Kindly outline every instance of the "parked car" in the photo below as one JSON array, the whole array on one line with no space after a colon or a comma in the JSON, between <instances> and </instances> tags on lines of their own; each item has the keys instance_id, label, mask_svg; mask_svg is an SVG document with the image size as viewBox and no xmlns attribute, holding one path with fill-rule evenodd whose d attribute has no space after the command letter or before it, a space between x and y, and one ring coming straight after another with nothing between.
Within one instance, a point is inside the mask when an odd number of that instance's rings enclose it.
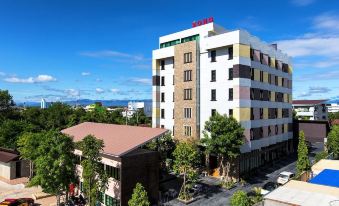
<instances>
[{"instance_id":1,"label":"parked car","mask_svg":"<svg viewBox=\"0 0 339 206\"><path fill-rule=\"evenodd\" d=\"M283 185L287 183L293 176L294 178L294 173L285 171L280 173L278 178L277 181L278 184Z\"/></svg>"},{"instance_id":2,"label":"parked car","mask_svg":"<svg viewBox=\"0 0 339 206\"><path fill-rule=\"evenodd\" d=\"M279 186L278 183L272 182L268 182L262 187L261 192L262 193L260 194L265 195L277 188Z\"/></svg>"},{"instance_id":3,"label":"parked car","mask_svg":"<svg viewBox=\"0 0 339 206\"><path fill-rule=\"evenodd\" d=\"M12 198L14 199L5 199L2 203L1 201L0 206L33 206L34 204L34 200L31 198L20 198L16 199Z\"/></svg>"}]
</instances>

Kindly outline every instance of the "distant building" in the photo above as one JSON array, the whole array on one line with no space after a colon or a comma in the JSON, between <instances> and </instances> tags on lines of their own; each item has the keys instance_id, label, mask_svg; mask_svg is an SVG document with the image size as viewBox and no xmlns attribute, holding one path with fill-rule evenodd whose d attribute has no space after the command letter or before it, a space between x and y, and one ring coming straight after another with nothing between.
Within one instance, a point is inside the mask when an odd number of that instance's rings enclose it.
<instances>
[{"instance_id":1,"label":"distant building","mask_svg":"<svg viewBox=\"0 0 339 206\"><path fill-rule=\"evenodd\" d=\"M40 108L42 109L46 109L47 107L47 103L45 99L43 98L42 97L40 104Z\"/></svg>"},{"instance_id":2,"label":"distant building","mask_svg":"<svg viewBox=\"0 0 339 206\"><path fill-rule=\"evenodd\" d=\"M128 105L122 113L123 117L127 117L126 116L129 118L133 116L138 110L146 108L145 107L145 103L143 102L134 102L130 101L129 103L128 101Z\"/></svg>"},{"instance_id":3,"label":"distant building","mask_svg":"<svg viewBox=\"0 0 339 206\"><path fill-rule=\"evenodd\" d=\"M86 122L61 131L65 134L72 136L75 141L80 141L86 136L91 134L98 138L103 140L105 146L103 149L101 162L106 173L109 177L109 182L107 190L99 193L99 200L101 205L118 206L123 206L128 205L128 201L131 197L136 183L141 183L145 188L148 194L150 200L153 205L158 203L159 179L159 152L149 151L141 148L144 144L165 134L168 130L157 128L152 128L131 126L110 124L94 123ZM78 162L76 167L77 173L81 178L82 168L80 164L82 157L82 152L76 149L74 153L77 155ZM78 192L83 190L83 181L80 177Z\"/></svg>"},{"instance_id":4,"label":"distant building","mask_svg":"<svg viewBox=\"0 0 339 206\"><path fill-rule=\"evenodd\" d=\"M298 119L309 120L328 120L328 110L326 104L326 100L294 100L292 103L294 111L296 112L296 115Z\"/></svg>"},{"instance_id":5,"label":"distant building","mask_svg":"<svg viewBox=\"0 0 339 206\"><path fill-rule=\"evenodd\" d=\"M339 104L337 103L329 103L328 105L327 103L328 112L330 113L334 113L339 112Z\"/></svg>"}]
</instances>

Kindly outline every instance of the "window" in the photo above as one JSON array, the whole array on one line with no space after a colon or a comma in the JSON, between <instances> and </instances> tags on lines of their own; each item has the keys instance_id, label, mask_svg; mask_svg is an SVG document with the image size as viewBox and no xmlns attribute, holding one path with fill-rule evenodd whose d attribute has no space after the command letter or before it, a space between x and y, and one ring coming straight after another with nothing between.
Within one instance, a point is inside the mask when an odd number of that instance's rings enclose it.
<instances>
[{"instance_id":1,"label":"window","mask_svg":"<svg viewBox=\"0 0 339 206\"><path fill-rule=\"evenodd\" d=\"M229 117L232 117L233 115L233 109L229 109Z\"/></svg>"},{"instance_id":2,"label":"window","mask_svg":"<svg viewBox=\"0 0 339 206\"><path fill-rule=\"evenodd\" d=\"M79 155L75 155L75 163L76 165L80 165L81 163L81 157Z\"/></svg>"},{"instance_id":3,"label":"window","mask_svg":"<svg viewBox=\"0 0 339 206\"><path fill-rule=\"evenodd\" d=\"M211 62L216 62L216 50L212 50L211 53Z\"/></svg>"},{"instance_id":4,"label":"window","mask_svg":"<svg viewBox=\"0 0 339 206\"><path fill-rule=\"evenodd\" d=\"M275 133L277 136L278 132L278 125L275 125Z\"/></svg>"},{"instance_id":5,"label":"window","mask_svg":"<svg viewBox=\"0 0 339 206\"><path fill-rule=\"evenodd\" d=\"M268 66L272 65L271 64L271 57L268 57Z\"/></svg>"},{"instance_id":6,"label":"window","mask_svg":"<svg viewBox=\"0 0 339 206\"><path fill-rule=\"evenodd\" d=\"M250 110L251 115L250 113L251 117L249 118L252 120L254 120L254 109L252 107Z\"/></svg>"},{"instance_id":7,"label":"window","mask_svg":"<svg viewBox=\"0 0 339 206\"><path fill-rule=\"evenodd\" d=\"M173 80L172 78L173 84L174 86L175 84L175 75L173 75Z\"/></svg>"},{"instance_id":8,"label":"window","mask_svg":"<svg viewBox=\"0 0 339 206\"><path fill-rule=\"evenodd\" d=\"M165 93L161 93L161 102L165 102Z\"/></svg>"},{"instance_id":9,"label":"window","mask_svg":"<svg viewBox=\"0 0 339 206\"><path fill-rule=\"evenodd\" d=\"M275 76L275 85L278 86L278 76Z\"/></svg>"},{"instance_id":10,"label":"window","mask_svg":"<svg viewBox=\"0 0 339 206\"><path fill-rule=\"evenodd\" d=\"M174 120L175 116L175 110L173 108L172 115L173 113L172 117Z\"/></svg>"},{"instance_id":11,"label":"window","mask_svg":"<svg viewBox=\"0 0 339 206\"><path fill-rule=\"evenodd\" d=\"M159 126L163 129L164 127L165 129L164 125Z\"/></svg>"},{"instance_id":12,"label":"window","mask_svg":"<svg viewBox=\"0 0 339 206\"><path fill-rule=\"evenodd\" d=\"M229 68L229 80L233 80L233 68Z\"/></svg>"},{"instance_id":13,"label":"window","mask_svg":"<svg viewBox=\"0 0 339 206\"><path fill-rule=\"evenodd\" d=\"M229 100L233 100L233 88L229 88Z\"/></svg>"},{"instance_id":14,"label":"window","mask_svg":"<svg viewBox=\"0 0 339 206\"><path fill-rule=\"evenodd\" d=\"M284 128L285 130L284 125L284 124L281 125L282 133L285 133Z\"/></svg>"},{"instance_id":15,"label":"window","mask_svg":"<svg viewBox=\"0 0 339 206\"><path fill-rule=\"evenodd\" d=\"M263 90L260 90L260 100L263 101Z\"/></svg>"},{"instance_id":16,"label":"window","mask_svg":"<svg viewBox=\"0 0 339 206\"><path fill-rule=\"evenodd\" d=\"M214 116L216 113L216 109L211 109L211 116Z\"/></svg>"},{"instance_id":17,"label":"window","mask_svg":"<svg viewBox=\"0 0 339 206\"><path fill-rule=\"evenodd\" d=\"M277 60L275 60L275 68L278 69L279 67L279 61Z\"/></svg>"},{"instance_id":18,"label":"window","mask_svg":"<svg viewBox=\"0 0 339 206\"><path fill-rule=\"evenodd\" d=\"M211 101L216 101L216 89L212 89L211 92Z\"/></svg>"},{"instance_id":19,"label":"window","mask_svg":"<svg viewBox=\"0 0 339 206\"><path fill-rule=\"evenodd\" d=\"M192 135L192 131L191 126L184 126L184 135L187 136L191 136Z\"/></svg>"},{"instance_id":20,"label":"window","mask_svg":"<svg viewBox=\"0 0 339 206\"><path fill-rule=\"evenodd\" d=\"M216 70L212 70L211 73L211 82L215 82L216 80Z\"/></svg>"},{"instance_id":21,"label":"window","mask_svg":"<svg viewBox=\"0 0 339 206\"><path fill-rule=\"evenodd\" d=\"M263 53L260 53L260 61L262 65L263 62Z\"/></svg>"},{"instance_id":22,"label":"window","mask_svg":"<svg viewBox=\"0 0 339 206\"><path fill-rule=\"evenodd\" d=\"M192 89L184 89L184 100L192 100Z\"/></svg>"},{"instance_id":23,"label":"window","mask_svg":"<svg viewBox=\"0 0 339 206\"><path fill-rule=\"evenodd\" d=\"M268 83L271 84L271 74L268 74Z\"/></svg>"},{"instance_id":24,"label":"window","mask_svg":"<svg viewBox=\"0 0 339 206\"><path fill-rule=\"evenodd\" d=\"M254 49L250 48L250 58L253 62L254 58Z\"/></svg>"},{"instance_id":25,"label":"window","mask_svg":"<svg viewBox=\"0 0 339 206\"><path fill-rule=\"evenodd\" d=\"M271 130L271 126L268 126L268 136L271 136L271 132L272 134Z\"/></svg>"},{"instance_id":26,"label":"window","mask_svg":"<svg viewBox=\"0 0 339 206\"><path fill-rule=\"evenodd\" d=\"M184 71L184 82L191 81L192 81L192 70L188 70Z\"/></svg>"},{"instance_id":27,"label":"window","mask_svg":"<svg viewBox=\"0 0 339 206\"><path fill-rule=\"evenodd\" d=\"M254 100L254 88L251 88L250 91L250 100Z\"/></svg>"},{"instance_id":28,"label":"window","mask_svg":"<svg viewBox=\"0 0 339 206\"><path fill-rule=\"evenodd\" d=\"M254 75L255 71L254 73L255 69L253 68L251 68L251 80L254 80Z\"/></svg>"},{"instance_id":29,"label":"window","mask_svg":"<svg viewBox=\"0 0 339 206\"><path fill-rule=\"evenodd\" d=\"M161 70L165 70L165 60L161 60Z\"/></svg>"},{"instance_id":30,"label":"window","mask_svg":"<svg viewBox=\"0 0 339 206\"><path fill-rule=\"evenodd\" d=\"M175 61L174 57L172 58L173 64L173 68L175 68Z\"/></svg>"},{"instance_id":31,"label":"window","mask_svg":"<svg viewBox=\"0 0 339 206\"><path fill-rule=\"evenodd\" d=\"M165 117L165 109L161 109L161 118L164 119Z\"/></svg>"},{"instance_id":32,"label":"window","mask_svg":"<svg viewBox=\"0 0 339 206\"><path fill-rule=\"evenodd\" d=\"M105 194L104 193L99 191L98 194L98 201L103 204L104 204L104 202L105 196L104 198Z\"/></svg>"},{"instance_id":33,"label":"window","mask_svg":"<svg viewBox=\"0 0 339 206\"><path fill-rule=\"evenodd\" d=\"M161 78L161 86L165 86L165 77L163 75Z\"/></svg>"},{"instance_id":34,"label":"window","mask_svg":"<svg viewBox=\"0 0 339 206\"><path fill-rule=\"evenodd\" d=\"M263 82L263 71L260 71L260 82Z\"/></svg>"},{"instance_id":35,"label":"window","mask_svg":"<svg viewBox=\"0 0 339 206\"><path fill-rule=\"evenodd\" d=\"M263 119L263 108L260 108L260 119Z\"/></svg>"},{"instance_id":36,"label":"window","mask_svg":"<svg viewBox=\"0 0 339 206\"><path fill-rule=\"evenodd\" d=\"M174 125L172 128L172 134L174 137L175 132L174 134L175 129L174 131Z\"/></svg>"},{"instance_id":37,"label":"window","mask_svg":"<svg viewBox=\"0 0 339 206\"><path fill-rule=\"evenodd\" d=\"M184 118L189 119L187 118L191 118L192 112L191 108L184 108Z\"/></svg>"},{"instance_id":38,"label":"window","mask_svg":"<svg viewBox=\"0 0 339 206\"><path fill-rule=\"evenodd\" d=\"M233 47L229 47L228 50L229 58L227 59L232 60L233 58Z\"/></svg>"},{"instance_id":39,"label":"window","mask_svg":"<svg viewBox=\"0 0 339 206\"><path fill-rule=\"evenodd\" d=\"M120 202L119 200L112 197L106 194L105 197L105 205L108 206L120 206Z\"/></svg>"},{"instance_id":40,"label":"window","mask_svg":"<svg viewBox=\"0 0 339 206\"><path fill-rule=\"evenodd\" d=\"M192 52L188 52L190 53L184 53L184 63L191 63L192 61Z\"/></svg>"},{"instance_id":41,"label":"window","mask_svg":"<svg viewBox=\"0 0 339 206\"><path fill-rule=\"evenodd\" d=\"M175 100L175 95L173 91L173 103Z\"/></svg>"},{"instance_id":42,"label":"window","mask_svg":"<svg viewBox=\"0 0 339 206\"><path fill-rule=\"evenodd\" d=\"M106 167L106 173L108 176L113 178L117 180L120 180L120 169L109 165L105 165Z\"/></svg>"},{"instance_id":43,"label":"window","mask_svg":"<svg viewBox=\"0 0 339 206\"><path fill-rule=\"evenodd\" d=\"M271 91L268 91L268 101L271 101Z\"/></svg>"}]
</instances>

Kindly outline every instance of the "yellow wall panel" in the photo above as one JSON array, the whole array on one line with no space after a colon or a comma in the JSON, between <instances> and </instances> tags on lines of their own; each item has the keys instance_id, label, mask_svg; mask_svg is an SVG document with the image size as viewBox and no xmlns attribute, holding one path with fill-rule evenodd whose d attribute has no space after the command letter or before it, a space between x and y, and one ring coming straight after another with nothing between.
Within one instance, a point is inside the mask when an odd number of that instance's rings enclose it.
<instances>
[{"instance_id":1,"label":"yellow wall panel","mask_svg":"<svg viewBox=\"0 0 339 206\"><path fill-rule=\"evenodd\" d=\"M250 47L249 45L239 44L234 44L233 47L233 55L237 57L239 56L244 57L250 58Z\"/></svg>"},{"instance_id":2,"label":"yellow wall panel","mask_svg":"<svg viewBox=\"0 0 339 206\"><path fill-rule=\"evenodd\" d=\"M265 83L268 83L268 73L267 72L263 72L263 78L265 79L263 79Z\"/></svg>"},{"instance_id":3,"label":"yellow wall panel","mask_svg":"<svg viewBox=\"0 0 339 206\"><path fill-rule=\"evenodd\" d=\"M282 118L282 109L280 108L278 108L278 119Z\"/></svg>"},{"instance_id":4,"label":"yellow wall panel","mask_svg":"<svg viewBox=\"0 0 339 206\"><path fill-rule=\"evenodd\" d=\"M238 121L245 121L250 120L250 108L234 108L233 111L233 117Z\"/></svg>"},{"instance_id":5,"label":"yellow wall panel","mask_svg":"<svg viewBox=\"0 0 339 206\"><path fill-rule=\"evenodd\" d=\"M282 84L282 77L278 77L278 86L280 86L281 88Z\"/></svg>"},{"instance_id":6,"label":"yellow wall panel","mask_svg":"<svg viewBox=\"0 0 339 206\"><path fill-rule=\"evenodd\" d=\"M275 100L275 92L273 91L271 91L271 101L274 102Z\"/></svg>"},{"instance_id":7,"label":"yellow wall panel","mask_svg":"<svg viewBox=\"0 0 339 206\"><path fill-rule=\"evenodd\" d=\"M256 69L254 69L254 80L259 81L260 81L260 70Z\"/></svg>"},{"instance_id":8,"label":"yellow wall panel","mask_svg":"<svg viewBox=\"0 0 339 206\"><path fill-rule=\"evenodd\" d=\"M288 96L289 95L285 93L283 94L284 100L284 102L288 103L287 102L289 101Z\"/></svg>"},{"instance_id":9,"label":"yellow wall panel","mask_svg":"<svg viewBox=\"0 0 339 206\"><path fill-rule=\"evenodd\" d=\"M271 57L271 65L270 66L274 68L275 68L275 58Z\"/></svg>"},{"instance_id":10,"label":"yellow wall panel","mask_svg":"<svg viewBox=\"0 0 339 206\"><path fill-rule=\"evenodd\" d=\"M158 61L156 59L152 59L152 69L155 70L160 70L160 68L158 64Z\"/></svg>"},{"instance_id":11,"label":"yellow wall panel","mask_svg":"<svg viewBox=\"0 0 339 206\"><path fill-rule=\"evenodd\" d=\"M292 103L292 94L289 94L289 103Z\"/></svg>"},{"instance_id":12,"label":"yellow wall panel","mask_svg":"<svg viewBox=\"0 0 339 206\"><path fill-rule=\"evenodd\" d=\"M286 134L288 131L288 124L284 124L284 130Z\"/></svg>"},{"instance_id":13,"label":"yellow wall panel","mask_svg":"<svg viewBox=\"0 0 339 206\"><path fill-rule=\"evenodd\" d=\"M263 108L263 119L268 119L268 108Z\"/></svg>"},{"instance_id":14,"label":"yellow wall panel","mask_svg":"<svg viewBox=\"0 0 339 206\"><path fill-rule=\"evenodd\" d=\"M240 109L238 108L234 108L233 111L233 117L238 121L240 121Z\"/></svg>"},{"instance_id":15,"label":"yellow wall panel","mask_svg":"<svg viewBox=\"0 0 339 206\"><path fill-rule=\"evenodd\" d=\"M293 73L293 69L289 64L288 66L288 73L291 74Z\"/></svg>"},{"instance_id":16,"label":"yellow wall panel","mask_svg":"<svg viewBox=\"0 0 339 206\"><path fill-rule=\"evenodd\" d=\"M156 118L160 118L160 108L153 108L153 115L152 113L153 117L155 115Z\"/></svg>"}]
</instances>

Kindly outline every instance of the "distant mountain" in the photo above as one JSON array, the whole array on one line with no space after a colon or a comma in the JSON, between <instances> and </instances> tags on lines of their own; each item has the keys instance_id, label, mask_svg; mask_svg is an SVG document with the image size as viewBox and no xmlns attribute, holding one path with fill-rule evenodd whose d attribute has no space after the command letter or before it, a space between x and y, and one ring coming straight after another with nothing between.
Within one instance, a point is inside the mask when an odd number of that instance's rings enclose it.
<instances>
[{"instance_id":1,"label":"distant mountain","mask_svg":"<svg viewBox=\"0 0 339 206\"><path fill-rule=\"evenodd\" d=\"M109 107L107 106L127 106L129 101L137 101L144 102L147 104L151 104L153 100L149 99L137 100L99 100L83 99L79 99L81 100L68 101L64 101L62 102L71 105L71 106L78 105L85 106L96 102L100 102L104 105L103 106ZM25 106L23 105L30 107L38 107L40 106L40 102L16 102L17 106Z\"/></svg>"}]
</instances>

